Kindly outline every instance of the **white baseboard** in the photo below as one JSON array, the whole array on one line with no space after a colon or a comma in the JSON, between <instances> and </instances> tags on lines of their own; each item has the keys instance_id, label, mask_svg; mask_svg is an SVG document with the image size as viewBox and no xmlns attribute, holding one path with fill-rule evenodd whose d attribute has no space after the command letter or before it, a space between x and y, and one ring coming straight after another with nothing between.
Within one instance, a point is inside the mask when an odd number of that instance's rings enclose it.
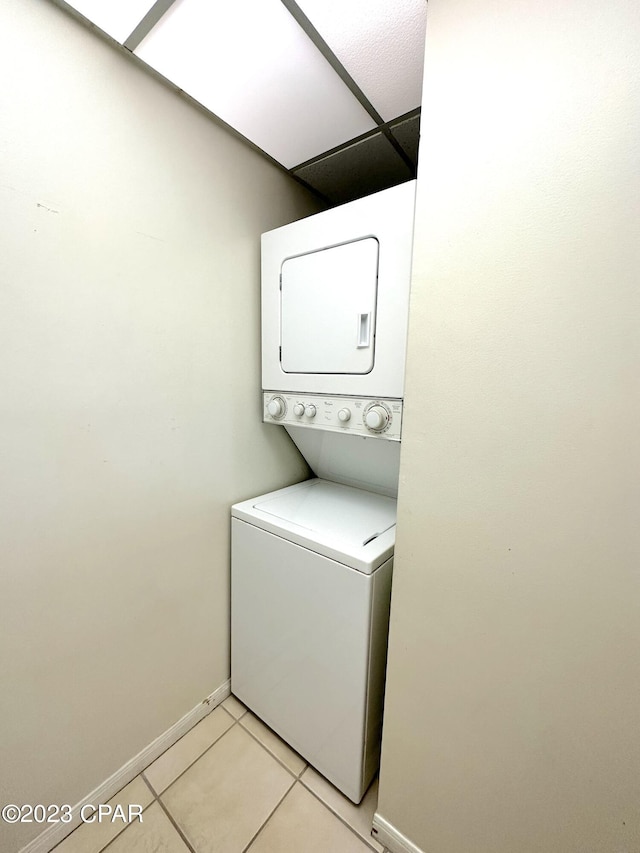
<instances>
[{"instance_id":1,"label":"white baseboard","mask_svg":"<svg viewBox=\"0 0 640 853\"><path fill-rule=\"evenodd\" d=\"M73 818L70 822L52 825L21 849L18 853L48 853L81 823L80 812L85 804L102 804L108 801L165 751L230 695L230 680L227 680L211 694L174 724L74 806L72 810Z\"/></svg>"},{"instance_id":2,"label":"white baseboard","mask_svg":"<svg viewBox=\"0 0 640 853\"><path fill-rule=\"evenodd\" d=\"M372 837L382 844L392 853L424 853L424 851L412 842L395 828L395 827L376 812L373 817L373 826Z\"/></svg>"}]
</instances>

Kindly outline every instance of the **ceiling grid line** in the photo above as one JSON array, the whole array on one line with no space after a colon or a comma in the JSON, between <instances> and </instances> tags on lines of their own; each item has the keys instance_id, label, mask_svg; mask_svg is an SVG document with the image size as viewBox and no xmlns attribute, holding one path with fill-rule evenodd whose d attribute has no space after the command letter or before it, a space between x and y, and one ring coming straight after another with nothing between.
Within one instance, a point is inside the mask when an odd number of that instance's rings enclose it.
<instances>
[{"instance_id":1,"label":"ceiling grid line","mask_svg":"<svg viewBox=\"0 0 640 853\"><path fill-rule=\"evenodd\" d=\"M312 165L321 160L327 157L338 153L346 148L370 138L381 132L389 131L392 135L395 126L409 120L419 118L422 109L418 107L403 115L383 123L368 131L333 148L296 165L290 171L297 170ZM415 169L413 162L407 158L409 167Z\"/></svg>"},{"instance_id":2,"label":"ceiling grid line","mask_svg":"<svg viewBox=\"0 0 640 853\"><path fill-rule=\"evenodd\" d=\"M385 121L371 103L320 34L294 0L280 0L287 10L349 89L368 113L378 126Z\"/></svg>"},{"instance_id":3,"label":"ceiling grid line","mask_svg":"<svg viewBox=\"0 0 640 853\"><path fill-rule=\"evenodd\" d=\"M137 48L142 41L150 32L168 10L177 0L157 0L147 13L123 43L124 47L132 52Z\"/></svg>"},{"instance_id":4,"label":"ceiling grid line","mask_svg":"<svg viewBox=\"0 0 640 853\"><path fill-rule=\"evenodd\" d=\"M422 0L363 0L238 0L233 4L208 0L50 0L96 31L134 61L330 206L415 178L418 149L426 3Z\"/></svg>"},{"instance_id":5,"label":"ceiling grid line","mask_svg":"<svg viewBox=\"0 0 640 853\"><path fill-rule=\"evenodd\" d=\"M416 169L413 163L404 151L402 147L388 127L379 127L382 134L386 137L405 164L410 170L412 177L415 177Z\"/></svg>"},{"instance_id":6,"label":"ceiling grid line","mask_svg":"<svg viewBox=\"0 0 640 853\"><path fill-rule=\"evenodd\" d=\"M285 7L325 58L376 123L377 128L369 133L373 134L378 131L383 133L410 171L411 175L415 177L415 167L388 128L387 124L366 96L309 19L294 0L280 0ZM350 140L341 146L346 147L353 144L356 140ZM300 169L303 165L300 164L293 169ZM322 156L330 156L328 151ZM310 164L305 162L305 166Z\"/></svg>"}]
</instances>

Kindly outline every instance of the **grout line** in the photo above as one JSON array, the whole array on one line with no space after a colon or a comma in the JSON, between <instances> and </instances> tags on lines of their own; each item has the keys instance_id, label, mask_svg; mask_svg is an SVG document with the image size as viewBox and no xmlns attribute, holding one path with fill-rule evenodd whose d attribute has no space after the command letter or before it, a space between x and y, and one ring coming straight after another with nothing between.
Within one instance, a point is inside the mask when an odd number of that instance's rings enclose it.
<instances>
[{"instance_id":1,"label":"grout line","mask_svg":"<svg viewBox=\"0 0 640 853\"><path fill-rule=\"evenodd\" d=\"M348 823L344 817L337 812L318 795L302 778L305 772L310 766L307 762L298 775L297 775L287 766L253 733L248 729L238 720L241 727L248 734L272 757L286 770L292 775L295 781L300 782L303 786L308 791L347 828L374 853L380 853L372 845L366 837L362 835L352 826ZM267 818L264 825L258 831L250 843L251 845L266 823L271 818ZM285 794L284 797L292 790L293 784ZM249 848L245 848L244 853ZM372 837L371 841L375 841ZM287 747L288 745L283 741Z\"/></svg>"},{"instance_id":2,"label":"grout line","mask_svg":"<svg viewBox=\"0 0 640 853\"><path fill-rule=\"evenodd\" d=\"M158 804L180 836L190 852L191 853L197 853L186 836L169 811L168 808L160 798L147 778L143 770L140 774L154 798L154 802L158 803Z\"/></svg>"},{"instance_id":3,"label":"grout line","mask_svg":"<svg viewBox=\"0 0 640 853\"><path fill-rule=\"evenodd\" d=\"M159 798L185 774L198 761L225 735L233 729L234 725L236 725L238 721L233 718L228 712L224 712L233 720L233 724L221 734L188 765L185 769L181 771L179 775L168 784L162 791L157 793L157 797ZM154 791L153 787L150 782L147 782L153 791ZM180 741L175 742L179 743Z\"/></svg>"},{"instance_id":4,"label":"grout line","mask_svg":"<svg viewBox=\"0 0 640 853\"><path fill-rule=\"evenodd\" d=\"M225 708L223 707L222 702L218 707L222 708L222 709L233 721L235 723L239 722L239 718L234 717L234 715L229 711Z\"/></svg>"},{"instance_id":5,"label":"grout line","mask_svg":"<svg viewBox=\"0 0 640 853\"><path fill-rule=\"evenodd\" d=\"M191 853L197 853L173 818L162 800L162 796L207 752L223 737L227 734L237 725L248 735L278 763L287 771L292 778L291 784L282 797L276 804L243 851L247 851L250 846L299 779L290 769L247 729L241 724L239 719L235 719L229 711L223 709L228 716L233 720L233 724L227 729L193 762L160 793L156 793L143 771L140 774L150 789L155 798L179 833ZM307 769L306 763L301 774ZM248 713L248 708L243 716Z\"/></svg>"},{"instance_id":6,"label":"grout line","mask_svg":"<svg viewBox=\"0 0 640 853\"><path fill-rule=\"evenodd\" d=\"M254 842L264 829L277 810L295 786L297 780L294 778L293 782L269 814L269 815L250 840L248 844L243 848L242 853L247 853Z\"/></svg>"},{"instance_id":7,"label":"grout line","mask_svg":"<svg viewBox=\"0 0 640 853\"><path fill-rule=\"evenodd\" d=\"M130 828L131 824L129 824L119 833L107 842L97 853L105 853L112 844L129 828ZM53 852L55 853L55 847Z\"/></svg>"},{"instance_id":8,"label":"grout line","mask_svg":"<svg viewBox=\"0 0 640 853\"><path fill-rule=\"evenodd\" d=\"M116 840L118 840L123 834L125 832L132 827L133 823L129 823L119 832L104 845L97 853L104 853L109 850ZM148 805L143 808L143 813L149 809L158 799L154 796L154 800ZM144 824L143 819L137 822ZM197 853L197 851L190 851L190 853Z\"/></svg>"},{"instance_id":9,"label":"grout line","mask_svg":"<svg viewBox=\"0 0 640 853\"><path fill-rule=\"evenodd\" d=\"M52 849L52 853L63 845L73 834L88 824L82 821L78 826L73 829L69 834L56 843ZM132 825L130 823L125 825L120 829L116 833L97 853L102 853ZM119 796L137 777L134 777L131 781L125 785L109 799L112 800ZM147 810L153 803L153 802L143 807L143 812ZM95 815L97 808L94 808L90 813L91 816ZM144 776L142 772L137 775ZM153 789L150 789L152 794L154 794ZM145 782L148 781L143 776Z\"/></svg>"},{"instance_id":10,"label":"grout line","mask_svg":"<svg viewBox=\"0 0 640 853\"><path fill-rule=\"evenodd\" d=\"M375 853L379 853L370 843L368 839L357 831L354 827L349 824L345 818L341 815L330 805L317 794L303 779L299 779L301 783L309 793L310 793L353 833ZM374 841L373 836L370 841Z\"/></svg>"},{"instance_id":11,"label":"grout line","mask_svg":"<svg viewBox=\"0 0 640 853\"><path fill-rule=\"evenodd\" d=\"M213 710L209 712L206 717L204 717L200 720L188 730L174 743L169 746L148 765L141 771L140 776L145 771L154 763L167 753L170 750L179 743L185 737L192 731L209 716L214 713L217 708L221 708L223 704L217 706ZM218 738L209 745L201 754L198 758L196 758L189 767L198 760L199 757L205 753L222 735L219 735ZM223 709L228 716L232 719L234 723L238 721L225 709ZM154 790L150 782L145 778L145 780L153 792ZM230 729L227 729L222 733L224 734Z\"/></svg>"},{"instance_id":12,"label":"grout line","mask_svg":"<svg viewBox=\"0 0 640 853\"><path fill-rule=\"evenodd\" d=\"M224 702L234 694L230 694L230 696L221 703L219 707L223 707L223 708L237 723L244 716L245 716L249 709L242 703L239 702L241 701L236 699L238 704L242 704L243 710L239 717L235 717L231 711L224 707Z\"/></svg>"},{"instance_id":13,"label":"grout line","mask_svg":"<svg viewBox=\"0 0 640 853\"><path fill-rule=\"evenodd\" d=\"M154 802L158 804L176 830L191 853L197 853L180 827L169 812L167 807L156 792L143 771L141 771L140 775L152 794L154 799Z\"/></svg>"},{"instance_id":14,"label":"grout line","mask_svg":"<svg viewBox=\"0 0 640 853\"><path fill-rule=\"evenodd\" d=\"M145 774L144 770L139 773L142 778L144 782L152 794L154 800L158 800L158 795L150 782L147 778Z\"/></svg>"},{"instance_id":15,"label":"grout line","mask_svg":"<svg viewBox=\"0 0 640 853\"><path fill-rule=\"evenodd\" d=\"M299 780L301 775L304 773L308 766L306 762L300 773L296 775L291 768L286 765L282 759L281 759L273 752L252 732L238 720L238 722L243 730L251 737L275 760L296 780ZM289 745L282 741L282 743L290 749ZM280 737L275 732L274 733L274 737Z\"/></svg>"},{"instance_id":16,"label":"grout line","mask_svg":"<svg viewBox=\"0 0 640 853\"><path fill-rule=\"evenodd\" d=\"M196 851L181 828L174 819L167 807L158 797L157 802L162 810L165 814L174 828L178 833L186 846L191 853L196 853Z\"/></svg>"}]
</instances>

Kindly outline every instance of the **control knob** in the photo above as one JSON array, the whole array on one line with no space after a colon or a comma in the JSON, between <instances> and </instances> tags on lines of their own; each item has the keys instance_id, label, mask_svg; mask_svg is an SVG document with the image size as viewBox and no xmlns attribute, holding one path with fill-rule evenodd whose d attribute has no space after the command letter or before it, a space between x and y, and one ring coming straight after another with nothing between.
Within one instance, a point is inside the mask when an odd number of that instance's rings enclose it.
<instances>
[{"instance_id":1,"label":"control knob","mask_svg":"<svg viewBox=\"0 0 640 853\"><path fill-rule=\"evenodd\" d=\"M271 399L267 405L267 412L275 419L279 419L284 416L286 409L285 402L282 397L275 396Z\"/></svg>"},{"instance_id":2,"label":"control knob","mask_svg":"<svg viewBox=\"0 0 640 853\"><path fill-rule=\"evenodd\" d=\"M383 405L372 405L367 411L365 415L365 424L370 430L379 432L386 428L390 419L388 410Z\"/></svg>"},{"instance_id":3,"label":"control knob","mask_svg":"<svg viewBox=\"0 0 640 853\"><path fill-rule=\"evenodd\" d=\"M294 414L298 417L301 417L305 412L305 407L303 403L298 402L294 405L293 410Z\"/></svg>"},{"instance_id":4,"label":"control knob","mask_svg":"<svg viewBox=\"0 0 640 853\"><path fill-rule=\"evenodd\" d=\"M348 408L344 408L338 411L338 418L341 422L345 423L349 421L351 417L351 412Z\"/></svg>"},{"instance_id":5,"label":"control knob","mask_svg":"<svg viewBox=\"0 0 640 853\"><path fill-rule=\"evenodd\" d=\"M316 413L316 408L313 404L309 404L304 407L304 412L307 417L311 418L315 417Z\"/></svg>"}]
</instances>

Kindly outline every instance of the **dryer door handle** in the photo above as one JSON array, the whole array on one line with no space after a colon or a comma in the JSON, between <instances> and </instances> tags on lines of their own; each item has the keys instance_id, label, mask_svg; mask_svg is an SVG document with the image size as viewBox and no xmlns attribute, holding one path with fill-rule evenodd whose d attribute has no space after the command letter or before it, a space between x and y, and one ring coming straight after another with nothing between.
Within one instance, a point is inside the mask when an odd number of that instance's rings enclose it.
<instances>
[{"instance_id":1,"label":"dryer door handle","mask_svg":"<svg viewBox=\"0 0 640 853\"><path fill-rule=\"evenodd\" d=\"M366 348L370 346L371 330L371 312L367 313L362 313L358 314L357 348Z\"/></svg>"}]
</instances>

